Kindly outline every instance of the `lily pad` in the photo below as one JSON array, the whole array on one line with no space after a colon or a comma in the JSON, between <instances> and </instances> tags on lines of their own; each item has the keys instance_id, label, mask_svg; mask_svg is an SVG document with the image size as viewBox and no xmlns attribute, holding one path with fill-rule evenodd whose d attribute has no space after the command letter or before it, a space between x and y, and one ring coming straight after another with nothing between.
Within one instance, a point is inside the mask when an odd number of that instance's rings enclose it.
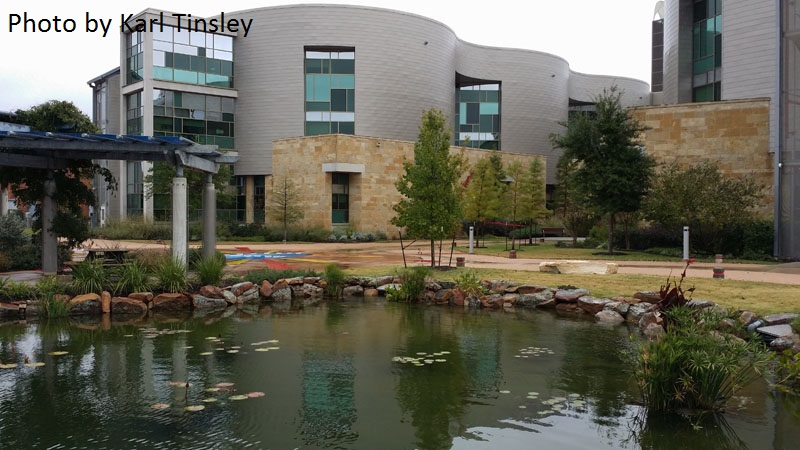
<instances>
[{"instance_id":1,"label":"lily pad","mask_svg":"<svg viewBox=\"0 0 800 450\"><path fill-rule=\"evenodd\" d=\"M45 363L43 362L31 362L23 364L26 367L41 367L45 365Z\"/></svg>"},{"instance_id":2,"label":"lily pad","mask_svg":"<svg viewBox=\"0 0 800 450\"><path fill-rule=\"evenodd\" d=\"M70 352L64 351L52 351L54 352L50 352L47 354L54 356L59 356L68 354Z\"/></svg>"},{"instance_id":3,"label":"lily pad","mask_svg":"<svg viewBox=\"0 0 800 450\"><path fill-rule=\"evenodd\" d=\"M8 364L0 364L0 369L10 369L17 368L19 364L15 363L10 363Z\"/></svg>"},{"instance_id":4,"label":"lily pad","mask_svg":"<svg viewBox=\"0 0 800 450\"><path fill-rule=\"evenodd\" d=\"M194 412L200 411L205 409L205 406L203 405L189 405L191 406L186 406L185 410L187 411Z\"/></svg>"},{"instance_id":5,"label":"lily pad","mask_svg":"<svg viewBox=\"0 0 800 450\"><path fill-rule=\"evenodd\" d=\"M266 394L264 392L260 392L256 391L257 392L251 392L246 394L247 397L251 398L255 398L264 397Z\"/></svg>"},{"instance_id":6,"label":"lily pad","mask_svg":"<svg viewBox=\"0 0 800 450\"><path fill-rule=\"evenodd\" d=\"M191 383L189 383L182 381L170 381L166 383L168 384L166 385L178 387L182 387L191 386Z\"/></svg>"},{"instance_id":7,"label":"lily pad","mask_svg":"<svg viewBox=\"0 0 800 450\"><path fill-rule=\"evenodd\" d=\"M509 394L512 392L508 390L502 390L498 392L501 394Z\"/></svg>"},{"instance_id":8,"label":"lily pad","mask_svg":"<svg viewBox=\"0 0 800 450\"><path fill-rule=\"evenodd\" d=\"M220 382L215 385L217 387L230 387L234 385L234 383L230 382Z\"/></svg>"},{"instance_id":9,"label":"lily pad","mask_svg":"<svg viewBox=\"0 0 800 450\"><path fill-rule=\"evenodd\" d=\"M199 354L199 355L204 356L214 355L213 354L213 352L202 352L200 353Z\"/></svg>"},{"instance_id":10,"label":"lily pad","mask_svg":"<svg viewBox=\"0 0 800 450\"><path fill-rule=\"evenodd\" d=\"M166 409L170 407L170 405L165 403L156 403L151 405L151 409L159 410Z\"/></svg>"},{"instance_id":11,"label":"lily pad","mask_svg":"<svg viewBox=\"0 0 800 450\"><path fill-rule=\"evenodd\" d=\"M213 403L218 401L218 399L213 397L209 397L202 400L202 402L207 403Z\"/></svg>"},{"instance_id":12,"label":"lily pad","mask_svg":"<svg viewBox=\"0 0 800 450\"><path fill-rule=\"evenodd\" d=\"M232 349L225 351L230 354L234 354L239 353L239 350L235 349Z\"/></svg>"},{"instance_id":13,"label":"lily pad","mask_svg":"<svg viewBox=\"0 0 800 450\"><path fill-rule=\"evenodd\" d=\"M249 398L247 395L243 395L242 394L238 395L234 395L228 398L231 400L237 401L241 400L245 400Z\"/></svg>"},{"instance_id":14,"label":"lily pad","mask_svg":"<svg viewBox=\"0 0 800 450\"><path fill-rule=\"evenodd\" d=\"M208 388L204 390L207 392L218 392L222 389L218 387L211 387L213 388Z\"/></svg>"},{"instance_id":15,"label":"lily pad","mask_svg":"<svg viewBox=\"0 0 800 450\"><path fill-rule=\"evenodd\" d=\"M266 352L270 351L270 348L257 348L253 351L260 352Z\"/></svg>"}]
</instances>

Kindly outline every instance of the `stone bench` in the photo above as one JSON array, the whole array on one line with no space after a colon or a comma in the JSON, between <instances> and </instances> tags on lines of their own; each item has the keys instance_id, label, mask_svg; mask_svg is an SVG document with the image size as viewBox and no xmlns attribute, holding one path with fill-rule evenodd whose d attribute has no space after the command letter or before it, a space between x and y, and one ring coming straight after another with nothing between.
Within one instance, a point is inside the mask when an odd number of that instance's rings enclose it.
<instances>
[{"instance_id":1,"label":"stone bench","mask_svg":"<svg viewBox=\"0 0 800 450\"><path fill-rule=\"evenodd\" d=\"M573 260L564 260L562 261L544 261L539 264L539 271L544 273L567 274L616 274L619 266L615 263L611 263L599 261Z\"/></svg>"}]
</instances>

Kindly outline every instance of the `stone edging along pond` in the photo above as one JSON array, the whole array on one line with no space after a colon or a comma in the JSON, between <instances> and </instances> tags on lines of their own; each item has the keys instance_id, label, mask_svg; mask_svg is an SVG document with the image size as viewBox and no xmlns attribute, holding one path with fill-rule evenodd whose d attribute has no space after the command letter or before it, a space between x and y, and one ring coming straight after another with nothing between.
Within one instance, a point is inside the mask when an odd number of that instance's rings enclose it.
<instances>
[{"instance_id":1,"label":"stone edging along pond","mask_svg":"<svg viewBox=\"0 0 800 450\"><path fill-rule=\"evenodd\" d=\"M570 287L552 288L540 285L520 284L500 280L484 281L480 284L486 294L478 296L466 296L453 281L428 281L420 303L458 307L506 310L515 308L550 309L563 314L593 316L599 322L610 324L631 324L637 326L646 337L655 338L664 332L662 315L653 306L661 299L657 291L639 291L631 297L595 298L585 289ZM278 280L273 284L265 279L259 286L249 281L226 287L204 286L195 293L134 293L124 297L112 297L108 292L84 294L73 297L62 296L67 303L70 316L103 315L107 314L123 321L138 320L149 314L166 314L193 311L200 314L239 305L254 305L270 303L290 309L293 305L308 305L323 300L328 282L319 277L299 277ZM768 330L763 334L771 338L770 347L778 351L792 349L794 353L800 352L800 339L788 324L799 315L792 313L776 314L760 317L750 311L741 311L736 319L726 319L725 323L733 331L739 328L746 328L750 331ZM387 289L399 287L399 278L394 276L372 277L351 277L347 278L341 292L343 298L385 296ZM0 303L0 317L11 318L37 314L37 303L15 302L8 304ZM728 313L713 302L705 300L692 300L687 305L696 308L713 308Z\"/></svg>"}]
</instances>

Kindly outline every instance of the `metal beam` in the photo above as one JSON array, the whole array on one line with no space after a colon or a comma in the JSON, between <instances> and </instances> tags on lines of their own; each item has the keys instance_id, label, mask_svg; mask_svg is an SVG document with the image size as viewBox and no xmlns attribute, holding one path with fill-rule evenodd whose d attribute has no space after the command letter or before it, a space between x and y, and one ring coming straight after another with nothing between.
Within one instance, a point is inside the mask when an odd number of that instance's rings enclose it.
<instances>
[{"instance_id":1,"label":"metal beam","mask_svg":"<svg viewBox=\"0 0 800 450\"><path fill-rule=\"evenodd\" d=\"M9 153L0 152L0 166L45 169L64 169L67 165L67 160L44 156Z\"/></svg>"}]
</instances>

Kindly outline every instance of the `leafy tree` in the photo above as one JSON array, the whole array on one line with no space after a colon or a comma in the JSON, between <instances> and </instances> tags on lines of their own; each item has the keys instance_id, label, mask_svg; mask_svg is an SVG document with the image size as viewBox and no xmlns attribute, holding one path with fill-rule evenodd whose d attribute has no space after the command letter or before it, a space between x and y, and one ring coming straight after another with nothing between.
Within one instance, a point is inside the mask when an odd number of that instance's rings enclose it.
<instances>
[{"instance_id":1,"label":"leafy tree","mask_svg":"<svg viewBox=\"0 0 800 450\"><path fill-rule=\"evenodd\" d=\"M550 135L553 145L564 150L564 156L578 162L575 172L575 182L586 198L587 203L599 214L608 217L609 232L608 253L613 252L615 218L618 214L638 210L649 185L650 172L655 163L637 144L638 136L646 129L621 106L621 91L612 86L594 99L596 110L594 115L580 114L573 116L566 125L566 132L562 135Z\"/></svg>"},{"instance_id":2,"label":"leafy tree","mask_svg":"<svg viewBox=\"0 0 800 450\"><path fill-rule=\"evenodd\" d=\"M465 192L464 209L464 218L469 221L474 221L478 226L478 237L482 235L483 224L489 219L496 218L503 214L503 185L498 179L495 167L490 158L485 158L477 162L472 172Z\"/></svg>"},{"instance_id":3,"label":"leafy tree","mask_svg":"<svg viewBox=\"0 0 800 450\"><path fill-rule=\"evenodd\" d=\"M88 237L88 221L84 216L82 206L96 205L96 199L89 182L97 175L103 176L111 189L116 189L116 183L110 171L95 164L90 160L68 160L66 169L51 170L56 189L53 199L59 207L51 229L57 236L65 239L65 246L74 247ZM95 133L99 131L89 118L84 114L71 102L52 100L25 110L16 110L17 121L30 126L32 130L39 131L84 133ZM6 167L0 167L0 186L10 186L21 204L39 206L44 196L44 180L49 176L46 169ZM41 208L36 207L34 229L41 229Z\"/></svg>"},{"instance_id":4,"label":"leafy tree","mask_svg":"<svg viewBox=\"0 0 800 450\"><path fill-rule=\"evenodd\" d=\"M521 164L517 167L513 165L509 167L509 173L514 179L509 188L520 191L517 196L518 206L513 220L519 219L528 222L529 226L529 232L533 233L533 225L537 219L550 215L551 213L546 207L546 196L544 180L544 169L542 163L538 158L533 158L526 169L522 168ZM529 235L529 241L533 236Z\"/></svg>"},{"instance_id":5,"label":"leafy tree","mask_svg":"<svg viewBox=\"0 0 800 450\"><path fill-rule=\"evenodd\" d=\"M572 238L572 244L576 245L578 236L582 234L586 235L596 219L586 204L584 195L581 191L576 179L576 174L579 163L574 159L565 154L560 157L557 166L557 178L558 182L554 196L555 202L555 212L561 219L566 229Z\"/></svg>"},{"instance_id":6,"label":"leafy tree","mask_svg":"<svg viewBox=\"0 0 800 450\"><path fill-rule=\"evenodd\" d=\"M392 220L393 225L404 227L412 237L430 240L431 267L435 267L435 241L450 236L459 225L463 214L460 199L459 175L462 162L458 156L450 154L450 135L445 116L440 110L434 108L423 113L417 141L414 147L414 162L404 162L404 173L395 185L403 198L393 208L397 214Z\"/></svg>"},{"instance_id":7,"label":"leafy tree","mask_svg":"<svg viewBox=\"0 0 800 450\"><path fill-rule=\"evenodd\" d=\"M172 189L172 181L177 172L175 166L163 161L155 161L152 166L150 173L145 176L144 180L148 187L146 194L150 199L156 194L164 194L171 195ZM205 187L206 177L205 173L193 170L185 170L184 175L187 181L187 206L189 211L195 211L203 208L202 198ZM213 175L212 180L217 193L216 198L218 207L230 209L235 202L235 194L229 191L228 187L232 173L232 167L228 165L221 165L219 171Z\"/></svg>"},{"instance_id":8,"label":"leafy tree","mask_svg":"<svg viewBox=\"0 0 800 450\"><path fill-rule=\"evenodd\" d=\"M268 210L272 218L282 224L284 233L283 240L286 241L288 234L288 226L303 218L304 212L299 202L299 193L297 188L293 181L287 177L283 176L275 180L273 192L273 202L268 206Z\"/></svg>"},{"instance_id":9,"label":"leafy tree","mask_svg":"<svg viewBox=\"0 0 800 450\"><path fill-rule=\"evenodd\" d=\"M734 177L722 174L717 164L702 162L682 169L674 162L663 167L654 178L652 187L643 205L645 217L660 224L669 229L679 230L685 225L690 226L692 239L703 243L716 253L721 253L726 230L737 224L741 224L750 219L751 215L746 212L756 206L760 198L762 187L757 184L751 176Z\"/></svg>"}]
</instances>

